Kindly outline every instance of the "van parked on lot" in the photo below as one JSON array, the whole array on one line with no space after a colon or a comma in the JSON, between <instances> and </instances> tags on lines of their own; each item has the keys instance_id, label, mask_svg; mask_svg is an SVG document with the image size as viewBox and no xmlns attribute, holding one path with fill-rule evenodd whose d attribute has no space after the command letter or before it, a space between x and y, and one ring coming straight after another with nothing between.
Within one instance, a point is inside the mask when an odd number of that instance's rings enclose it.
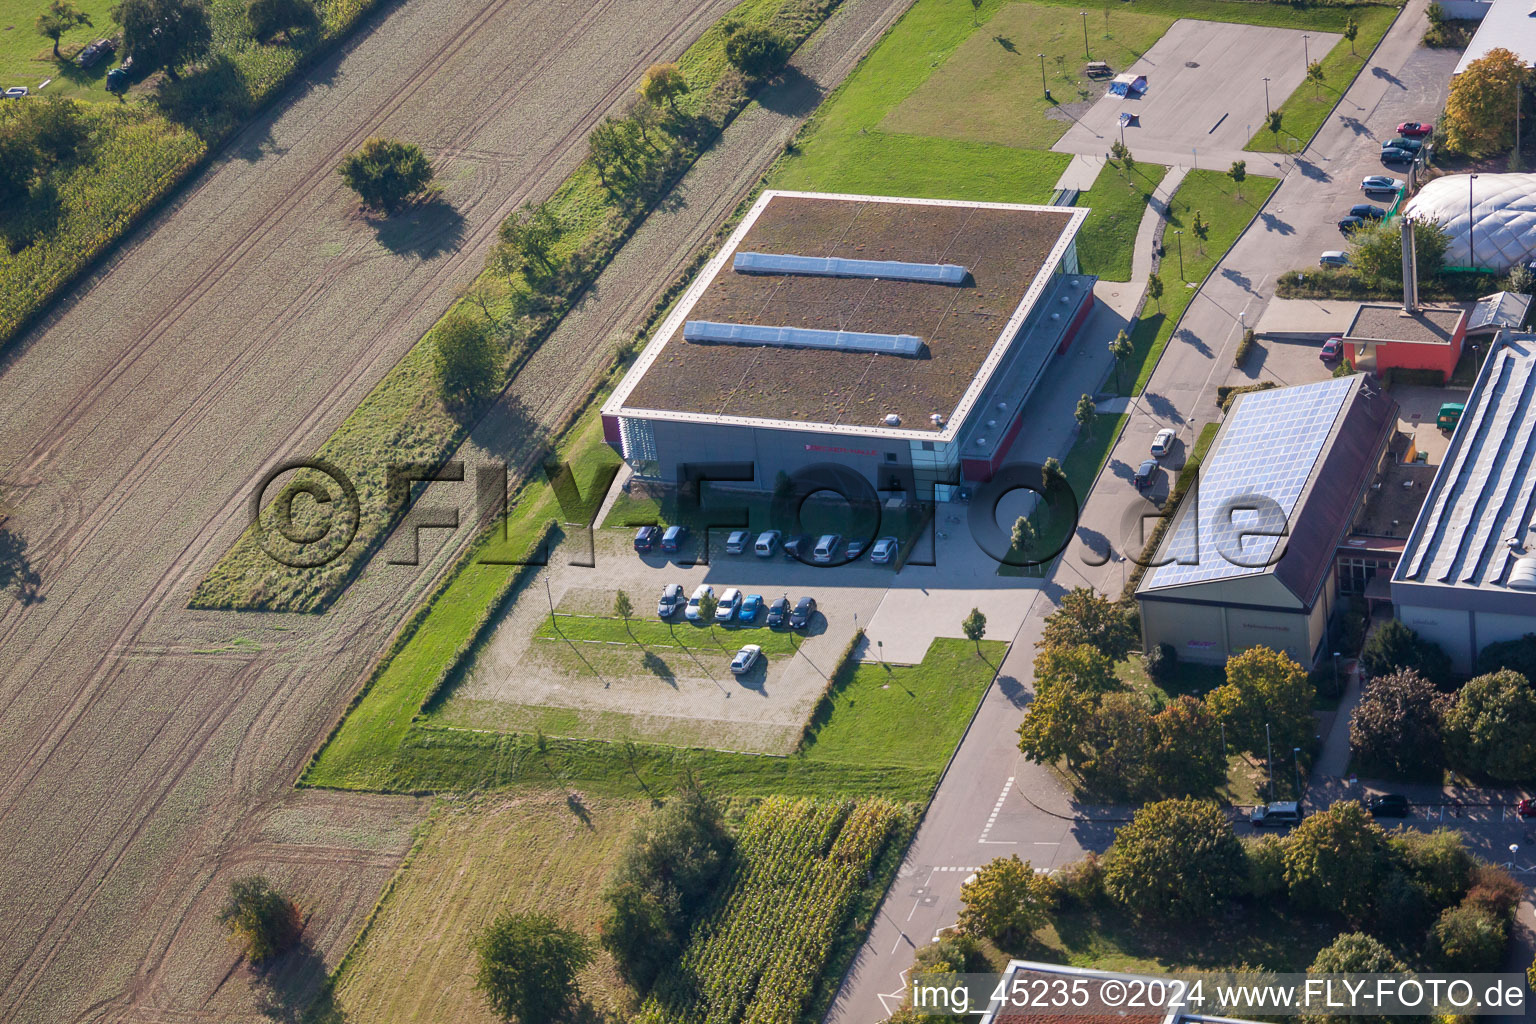
<instances>
[{"instance_id":1,"label":"van parked on lot","mask_svg":"<svg viewBox=\"0 0 1536 1024\"><path fill-rule=\"evenodd\" d=\"M841 535L828 534L820 537L813 551L813 561L820 563L829 563L836 555L842 543Z\"/></svg>"},{"instance_id":2,"label":"van parked on lot","mask_svg":"<svg viewBox=\"0 0 1536 1024\"><path fill-rule=\"evenodd\" d=\"M754 553L760 557L770 557L776 549L780 539L781 533L777 530L767 530L758 536L754 545Z\"/></svg>"},{"instance_id":3,"label":"van parked on lot","mask_svg":"<svg viewBox=\"0 0 1536 1024\"><path fill-rule=\"evenodd\" d=\"M1297 824L1303 819L1299 803L1291 801L1256 806L1250 814L1250 823L1256 828L1271 827L1285 827Z\"/></svg>"}]
</instances>

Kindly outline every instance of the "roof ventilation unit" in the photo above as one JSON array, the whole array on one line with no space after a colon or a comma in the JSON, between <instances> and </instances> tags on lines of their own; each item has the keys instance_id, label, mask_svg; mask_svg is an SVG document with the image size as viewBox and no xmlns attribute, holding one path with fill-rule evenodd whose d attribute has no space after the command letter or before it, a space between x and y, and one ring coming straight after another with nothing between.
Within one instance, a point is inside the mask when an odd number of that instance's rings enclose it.
<instances>
[{"instance_id":1,"label":"roof ventilation unit","mask_svg":"<svg viewBox=\"0 0 1536 1024\"><path fill-rule=\"evenodd\" d=\"M1526 556L1516 560L1511 569L1507 585L1512 589L1526 591L1536 590L1536 557Z\"/></svg>"},{"instance_id":2,"label":"roof ventilation unit","mask_svg":"<svg viewBox=\"0 0 1536 1024\"><path fill-rule=\"evenodd\" d=\"M940 427L944 424L945 418L941 413L936 412L930 415L930 420L935 427Z\"/></svg>"},{"instance_id":3,"label":"roof ventilation unit","mask_svg":"<svg viewBox=\"0 0 1536 1024\"><path fill-rule=\"evenodd\" d=\"M914 357L920 354L923 342L916 336L794 328L785 326L766 326L722 323L706 321L687 321L684 326L684 337L686 341L796 348L808 348L865 353L880 353Z\"/></svg>"},{"instance_id":4,"label":"roof ventilation unit","mask_svg":"<svg viewBox=\"0 0 1536 1024\"><path fill-rule=\"evenodd\" d=\"M748 252L739 252L734 256L733 269L739 273L772 274L857 278L876 278L899 281L953 285L962 285L968 277L968 268L959 265L852 259L836 257L816 257Z\"/></svg>"},{"instance_id":5,"label":"roof ventilation unit","mask_svg":"<svg viewBox=\"0 0 1536 1024\"><path fill-rule=\"evenodd\" d=\"M901 423L901 417L895 413L890 413L885 416L884 419L885 424L892 427L898 427Z\"/></svg>"}]
</instances>

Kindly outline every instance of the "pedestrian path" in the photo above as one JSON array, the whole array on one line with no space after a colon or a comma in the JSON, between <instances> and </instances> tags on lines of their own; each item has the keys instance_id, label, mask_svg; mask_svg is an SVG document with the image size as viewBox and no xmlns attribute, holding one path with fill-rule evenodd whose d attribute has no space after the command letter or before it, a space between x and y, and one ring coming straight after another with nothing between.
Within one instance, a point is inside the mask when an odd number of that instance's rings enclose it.
<instances>
[{"instance_id":1,"label":"pedestrian path","mask_svg":"<svg viewBox=\"0 0 1536 1024\"><path fill-rule=\"evenodd\" d=\"M1100 155L1075 154L1054 187L1058 190L1074 189L1080 191L1087 191L1091 188L1099 173L1106 164L1106 158Z\"/></svg>"},{"instance_id":2,"label":"pedestrian path","mask_svg":"<svg viewBox=\"0 0 1536 1024\"><path fill-rule=\"evenodd\" d=\"M1132 282L1144 283L1154 271L1153 248L1155 242L1160 241L1162 225L1166 222L1169 201L1188 173L1189 168L1182 165L1173 165L1153 193L1138 230L1133 253Z\"/></svg>"}]
</instances>

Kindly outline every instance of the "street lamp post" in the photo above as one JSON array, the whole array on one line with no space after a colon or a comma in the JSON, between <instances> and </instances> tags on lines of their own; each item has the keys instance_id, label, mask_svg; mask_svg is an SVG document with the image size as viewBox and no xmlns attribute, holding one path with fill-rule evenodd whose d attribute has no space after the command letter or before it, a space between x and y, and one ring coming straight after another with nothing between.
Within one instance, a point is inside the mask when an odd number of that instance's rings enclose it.
<instances>
[{"instance_id":1,"label":"street lamp post","mask_svg":"<svg viewBox=\"0 0 1536 1024\"><path fill-rule=\"evenodd\" d=\"M1082 17L1085 45L1085 59L1091 59L1091 54L1089 50L1088 33L1086 22L1087 12L1084 10L1080 12Z\"/></svg>"},{"instance_id":2,"label":"street lamp post","mask_svg":"<svg viewBox=\"0 0 1536 1024\"><path fill-rule=\"evenodd\" d=\"M1339 664L1340 652L1336 651L1333 654L1334 682L1336 695L1341 692L1340 688L1339 671Z\"/></svg>"},{"instance_id":3,"label":"street lamp post","mask_svg":"<svg viewBox=\"0 0 1536 1024\"><path fill-rule=\"evenodd\" d=\"M1309 37L1310 36L1303 34L1304 54L1304 67L1309 69L1310 65L1308 43Z\"/></svg>"},{"instance_id":4,"label":"street lamp post","mask_svg":"<svg viewBox=\"0 0 1536 1024\"><path fill-rule=\"evenodd\" d=\"M1302 786L1302 779L1300 771L1300 747L1293 747L1293 756L1295 761L1296 781L1296 797L1298 806L1301 804L1303 791Z\"/></svg>"},{"instance_id":5,"label":"street lamp post","mask_svg":"<svg viewBox=\"0 0 1536 1024\"><path fill-rule=\"evenodd\" d=\"M1265 91L1266 113L1267 118L1271 112L1269 88L1270 77L1264 77L1263 79Z\"/></svg>"},{"instance_id":6,"label":"street lamp post","mask_svg":"<svg viewBox=\"0 0 1536 1024\"><path fill-rule=\"evenodd\" d=\"M1184 280L1184 267L1182 259L1182 229L1175 229L1176 241L1178 250L1180 275L1181 280Z\"/></svg>"},{"instance_id":7,"label":"street lamp post","mask_svg":"<svg viewBox=\"0 0 1536 1024\"><path fill-rule=\"evenodd\" d=\"M1124 128L1125 126L1123 121L1120 121L1119 124L1120 136L1120 140L1123 147L1124 145Z\"/></svg>"},{"instance_id":8,"label":"street lamp post","mask_svg":"<svg viewBox=\"0 0 1536 1024\"><path fill-rule=\"evenodd\" d=\"M1274 800L1273 765L1273 757L1271 740L1270 735L1270 723L1266 722L1266 763L1268 775L1268 799L1272 804Z\"/></svg>"},{"instance_id":9,"label":"street lamp post","mask_svg":"<svg viewBox=\"0 0 1536 1024\"><path fill-rule=\"evenodd\" d=\"M1473 172L1469 177L1469 218L1468 235L1469 249L1468 266L1475 269L1475 224L1474 207L1473 184L1479 175Z\"/></svg>"},{"instance_id":10,"label":"street lamp post","mask_svg":"<svg viewBox=\"0 0 1536 1024\"><path fill-rule=\"evenodd\" d=\"M1508 848L1510 853L1510 860L1508 866L1511 870L1513 870L1515 862L1519 849L1519 845L1516 843L1511 843Z\"/></svg>"},{"instance_id":11,"label":"street lamp post","mask_svg":"<svg viewBox=\"0 0 1536 1024\"><path fill-rule=\"evenodd\" d=\"M1049 100L1050 93L1046 79L1045 63L1044 65L1045 55L1043 52L1038 54L1040 62L1042 81L1042 87L1045 97Z\"/></svg>"}]
</instances>

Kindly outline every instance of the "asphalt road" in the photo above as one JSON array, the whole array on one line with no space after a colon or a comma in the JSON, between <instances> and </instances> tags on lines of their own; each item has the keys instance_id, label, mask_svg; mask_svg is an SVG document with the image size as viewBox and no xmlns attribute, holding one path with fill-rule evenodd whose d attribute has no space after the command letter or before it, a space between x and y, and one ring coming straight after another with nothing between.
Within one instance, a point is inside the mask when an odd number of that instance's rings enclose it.
<instances>
[{"instance_id":1,"label":"asphalt road","mask_svg":"<svg viewBox=\"0 0 1536 1024\"><path fill-rule=\"evenodd\" d=\"M1016 853L1039 868L1069 863L1088 849L1103 850L1130 809L1076 806L1049 771L1021 759L1015 733L1029 699L1032 660L1042 621L1064 590L1087 584L1115 597L1123 587L1124 563L1104 558L1101 538L1108 538L1115 552L1140 554L1134 533L1145 505L1120 473L1138 464L1157 429L1172 424L1188 440L1199 424L1217 418L1216 387L1268 376L1290 384L1328 376L1311 350L1268 353L1239 372L1230 367L1243 322L1256 323L1282 270L1315 266L1318 251L1340 247L1336 220L1360 199L1359 180L1380 172L1379 139L1391 137L1402 120L1433 120L1443 103L1456 53L1419 48L1427 0L1412 0L1310 146L1287 166L1283 183L1193 300L1083 509L1079 535L1046 579L1020 587L1029 610L998 676L942 783L895 882L828 1016L829 1024L875 1024L899 1006L913 951L956 920L960 886L971 870L996 856ZM1063 456L1071 439L1056 440L1065 412L1061 402L1043 401L1019 436L1055 440L1028 457ZM1475 846L1492 858L1525 835L1524 825L1486 821L1469 830ZM1178 286L1166 260L1162 272L1169 287Z\"/></svg>"},{"instance_id":2,"label":"asphalt road","mask_svg":"<svg viewBox=\"0 0 1536 1024\"><path fill-rule=\"evenodd\" d=\"M251 128L162 215L0 362L0 472L15 512L4 526L25 547L14 557L41 578L33 600L0 608L0 907L0 1018L8 1021L256 1019L261 1006L212 917L228 879L259 869L293 890L308 914L306 952L272 979L281 1007L300 1007L347 944L399 860L423 809L418 800L292 791L291 782L358 687L368 663L471 531L436 541L422 567L373 565L325 617L199 613L184 608L192 587L243 526L249 486L275 459L311 453L478 268L497 221L515 204L547 194L584 150L584 126L627 98L646 63L679 53L729 2L665 6L621 0L588 5L453 5L417 0L391 9L281 106ZM795 59L802 71L745 113L686 181L681 199L644 227L567 324L529 364L528 382L474 430L472 443L504 455L512 439L555 428L638 318L774 158L799 121L906 5L902 0L854 0ZM421 140L437 164L447 206L390 232L355 218L333 172L335 154L379 130Z\"/></svg>"}]
</instances>

